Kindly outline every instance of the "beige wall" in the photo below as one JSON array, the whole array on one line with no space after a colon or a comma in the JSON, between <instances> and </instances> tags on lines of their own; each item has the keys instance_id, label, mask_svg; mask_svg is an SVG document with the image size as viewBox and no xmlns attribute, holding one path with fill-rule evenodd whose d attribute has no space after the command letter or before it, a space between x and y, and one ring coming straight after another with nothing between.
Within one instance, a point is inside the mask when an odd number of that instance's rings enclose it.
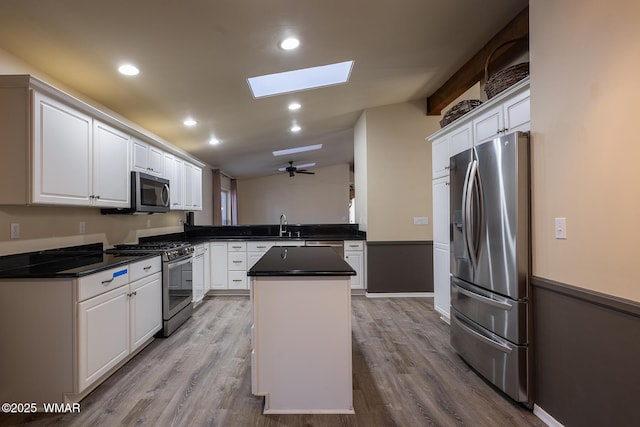
<instances>
[{"instance_id":1,"label":"beige wall","mask_svg":"<svg viewBox=\"0 0 640 427\"><path fill-rule=\"evenodd\" d=\"M640 142L637 119L640 94L638 75L640 68L640 3L626 0L613 0L606 2L595 0L539 0L530 3L531 52L533 273L538 276L640 302L640 280L637 265L640 229L637 224L640 214L640 180L639 176ZM567 217L567 240L554 239L554 221L555 217Z\"/></svg>"},{"instance_id":2,"label":"beige wall","mask_svg":"<svg viewBox=\"0 0 640 427\"><path fill-rule=\"evenodd\" d=\"M322 168L316 167L312 169L315 175L306 175L302 174L291 177L285 173L278 174L260 178L238 180L238 223L243 224L277 224L282 213L286 214L289 224L340 223L348 223L349 184L350 182L349 167L346 163Z\"/></svg>"},{"instance_id":3,"label":"beige wall","mask_svg":"<svg viewBox=\"0 0 640 427\"><path fill-rule=\"evenodd\" d=\"M102 216L98 208L18 206L0 206L0 255L60 247L87 243L102 242L108 245L126 242L135 242L138 237L178 232L183 230L181 223L185 216L184 211L166 214L123 216ZM45 73L30 66L4 51L0 50L0 74L31 74L87 102L91 101L52 79ZM196 212L196 224L212 224L212 201L211 196L212 176L210 168L204 167L203 172L203 211ZM20 224L21 234L20 239L10 240L10 226L13 222ZM86 234L79 234L79 221L86 222Z\"/></svg>"},{"instance_id":4,"label":"beige wall","mask_svg":"<svg viewBox=\"0 0 640 427\"><path fill-rule=\"evenodd\" d=\"M364 132L366 141L366 186L367 239L373 241L409 241L432 240L432 197L431 174L431 144L425 140L426 136L439 129L440 116L425 116L425 100L390 105L366 110L363 125L367 128ZM414 225L414 217L428 217L428 225ZM360 191L356 186L356 200Z\"/></svg>"}]
</instances>

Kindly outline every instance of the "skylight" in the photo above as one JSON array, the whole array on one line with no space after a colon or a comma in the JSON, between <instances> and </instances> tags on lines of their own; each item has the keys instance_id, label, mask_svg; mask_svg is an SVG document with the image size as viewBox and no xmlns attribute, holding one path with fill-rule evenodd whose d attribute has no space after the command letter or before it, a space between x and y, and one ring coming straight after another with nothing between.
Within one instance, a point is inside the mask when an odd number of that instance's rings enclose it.
<instances>
[{"instance_id":1,"label":"skylight","mask_svg":"<svg viewBox=\"0 0 640 427\"><path fill-rule=\"evenodd\" d=\"M344 62L265 75L248 78L248 83L254 97L257 98L323 87L341 84L348 82L354 61Z\"/></svg>"},{"instance_id":2,"label":"skylight","mask_svg":"<svg viewBox=\"0 0 640 427\"><path fill-rule=\"evenodd\" d=\"M306 146L287 149L275 151L272 152L274 156L280 156L292 154L309 151L318 150L322 148L322 144L316 144L314 145Z\"/></svg>"}]
</instances>

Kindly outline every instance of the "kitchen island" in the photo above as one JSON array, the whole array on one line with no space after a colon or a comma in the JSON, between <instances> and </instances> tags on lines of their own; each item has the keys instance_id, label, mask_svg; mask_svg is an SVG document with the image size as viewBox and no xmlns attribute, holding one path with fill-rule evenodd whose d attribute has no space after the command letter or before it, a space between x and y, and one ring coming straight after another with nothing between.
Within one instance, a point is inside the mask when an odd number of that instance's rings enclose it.
<instances>
[{"instance_id":1,"label":"kitchen island","mask_svg":"<svg viewBox=\"0 0 640 427\"><path fill-rule=\"evenodd\" d=\"M252 307L252 394L265 397L264 414L339 413L353 413L351 335L351 293L350 278L355 272L332 247L284 247L271 247L247 273L251 279L250 292Z\"/></svg>"}]
</instances>

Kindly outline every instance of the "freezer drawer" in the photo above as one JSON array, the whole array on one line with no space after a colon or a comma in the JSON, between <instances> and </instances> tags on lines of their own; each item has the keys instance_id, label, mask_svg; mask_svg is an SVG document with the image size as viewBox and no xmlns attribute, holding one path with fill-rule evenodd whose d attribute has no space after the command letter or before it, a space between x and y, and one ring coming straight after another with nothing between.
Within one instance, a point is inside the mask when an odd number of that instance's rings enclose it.
<instances>
[{"instance_id":1,"label":"freezer drawer","mask_svg":"<svg viewBox=\"0 0 640 427\"><path fill-rule=\"evenodd\" d=\"M451 305L462 314L496 334L516 344L524 345L528 344L527 325L527 316L528 304L523 301L517 301L491 292L487 290L470 284L451 275Z\"/></svg>"},{"instance_id":2,"label":"freezer drawer","mask_svg":"<svg viewBox=\"0 0 640 427\"><path fill-rule=\"evenodd\" d=\"M454 309L452 309L451 318L451 343L454 348L466 362L489 381L516 401L530 406L531 391L528 370L528 363L530 355L528 346L518 346L497 336L466 318Z\"/></svg>"}]
</instances>

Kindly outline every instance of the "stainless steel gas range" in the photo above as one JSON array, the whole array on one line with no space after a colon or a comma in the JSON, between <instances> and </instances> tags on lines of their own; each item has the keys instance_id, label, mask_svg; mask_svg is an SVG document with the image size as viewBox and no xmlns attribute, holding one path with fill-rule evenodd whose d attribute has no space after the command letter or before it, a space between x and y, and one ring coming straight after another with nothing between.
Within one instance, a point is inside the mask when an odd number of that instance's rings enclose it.
<instances>
[{"instance_id":1,"label":"stainless steel gas range","mask_svg":"<svg viewBox=\"0 0 640 427\"><path fill-rule=\"evenodd\" d=\"M147 242L136 244L120 244L105 252L123 255L128 254L140 254L157 253L162 256L162 289L163 325L162 336L166 337L171 334L190 317L193 311L192 264L194 249L190 243L181 241L161 241L159 242Z\"/></svg>"}]
</instances>

